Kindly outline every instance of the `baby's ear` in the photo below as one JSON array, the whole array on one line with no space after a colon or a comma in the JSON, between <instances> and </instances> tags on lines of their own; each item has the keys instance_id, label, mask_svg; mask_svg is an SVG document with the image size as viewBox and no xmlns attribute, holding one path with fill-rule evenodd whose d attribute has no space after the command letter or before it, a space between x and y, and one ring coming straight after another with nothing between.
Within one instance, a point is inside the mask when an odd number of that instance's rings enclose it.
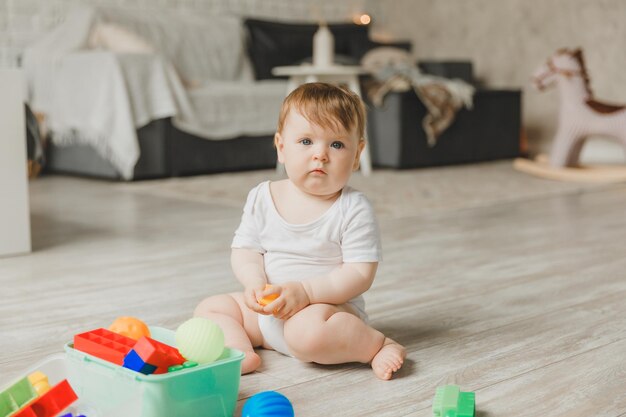
<instances>
[{"instance_id":1,"label":"baby's ear","mask_svg":"<svg viewBox=\"0 0 626 417\"><path fill-rule=\"evenodd\" d=\"M284 158L283 154L284 144L282 137L277 131L274 136L274 145L276 149L277 153L278 162L283 163L284 163Z\"/></svg>"},{"instance_id":2,"label":"baby's ear","mask_svg":"<svg viewBox=\"0 0 626 417\"><path fill-rule=\"evenodd\" d=\"M353 171L357 171L359 169L360 165L360 156L365 146L365 140L361 139L358 144L357 151L353 165Z\"/></svg>"}]
</instances>

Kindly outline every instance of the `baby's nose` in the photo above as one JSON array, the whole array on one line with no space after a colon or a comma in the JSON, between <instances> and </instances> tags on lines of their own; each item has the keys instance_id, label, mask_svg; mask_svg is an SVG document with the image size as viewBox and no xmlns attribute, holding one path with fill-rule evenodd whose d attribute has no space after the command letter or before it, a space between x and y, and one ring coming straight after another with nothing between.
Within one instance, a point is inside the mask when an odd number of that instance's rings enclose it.
<instances>
[{"instance_id":1,"label":"baby's nose","mask_svg":"<svg viewBox=\"0 0 626 417\"><path fill-rule=\"evenodd\" d=\"M314 159L317 160L325 161L328 160L328 151L326 147L319 147L321 148L316 149L314 153Z\"/></svg>"}]
</instances>

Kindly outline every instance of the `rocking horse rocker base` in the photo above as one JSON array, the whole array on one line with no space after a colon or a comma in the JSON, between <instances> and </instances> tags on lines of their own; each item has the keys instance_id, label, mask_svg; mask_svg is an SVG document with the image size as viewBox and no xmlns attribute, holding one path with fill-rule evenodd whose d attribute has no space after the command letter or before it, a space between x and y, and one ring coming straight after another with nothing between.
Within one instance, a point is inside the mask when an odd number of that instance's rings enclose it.
<instances>
[{"instance_id":1,"label":"rocking horse rocker base","mask_svg":"<svg viewBox=\"0 0 626 417\"><path fill-rule=\"evenodd\" d=\"M626 106L618 106L601 102L595 100L589 84L589 78L584 63L581 49L572 50L560 49L533 76L536 87L541 90L556 82L559 88L560 102L559 123L549 159L545 156L539 156L535 161L520 159L515 160L514 167L520 171L544 178L565 181L606 183L626 181L626 165L584 166L579 163L581 150L587 137L598 136L614 138L624 145L626 151Z\"/></svg>"},{"instance_id":2,"label":"rocking horse rocker base","mask_svg":"<svg viewBox=\"0 0 626 417\"><path fill-rule=\"evenodd\" d=\"M522 158L516 158L513 163L513 167L517 170L521 172L542 178L559 181L585 183L613 183L626 182L626 166L618 165L579 165L572 167L554 167L550 165L548 157L544 154L540 154L534 160Z\"/></svg>"}]
</instances>

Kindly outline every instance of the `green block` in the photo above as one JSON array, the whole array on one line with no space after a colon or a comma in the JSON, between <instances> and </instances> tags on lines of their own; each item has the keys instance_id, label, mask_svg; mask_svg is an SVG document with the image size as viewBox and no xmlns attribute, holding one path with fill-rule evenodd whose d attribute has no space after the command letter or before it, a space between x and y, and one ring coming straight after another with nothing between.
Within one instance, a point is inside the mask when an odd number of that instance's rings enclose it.
<instances>
[{"instance_id":1,"label":"green block","mask_svg":"<svg viewBox=\"0 0 626 417\"><path fill-rule=\"evenodd\" d=\"M169 367L168 368L168 372L174 372L179 370L184 369L182 365L174 365Z\"/></svg>"},{"instance_id":2,"label":"green block","mask_svg":"<svg viewBox=\"0 0 626 417\"><path fill-rule=\"evenodd\" d=\"M475 394L472 392L461 392L459 386L453 385L448 385L437 388L433 403L433 417L475 417Z\"/></svg>"},{"instance_id":3,"label":"green block","mask_svg":"<svg viewBox=\"0 0 626 417\"><path fill-rule=\"evenodd\" d=\"M14 411L15 411L15 408L10 396L4 392L0 393L0 417L5 417L7 416Z\"/></svg>"},{"instance_id":4,"label":"green block","mask_svg":"<svg viewBox=\"0 0 626 417\"><path fill-rule=\"evenodd\" d=\"M0 393L0 417L6 417L18 410L33 399L37 397L37 393L29 381L27 376Z\"/></svg>"}]
</instances>

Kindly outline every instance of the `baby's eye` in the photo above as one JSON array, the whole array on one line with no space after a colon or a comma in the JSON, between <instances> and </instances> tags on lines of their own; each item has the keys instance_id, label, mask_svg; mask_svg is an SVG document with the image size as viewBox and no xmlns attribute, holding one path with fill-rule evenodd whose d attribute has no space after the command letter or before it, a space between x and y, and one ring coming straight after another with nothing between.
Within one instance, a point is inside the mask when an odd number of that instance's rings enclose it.
<instances>
[{"instance_id":1,"label":"baby's eye","mask_svg":"<svg viewBox=\"0 0 626 417\"><path fill-rule=\"evenodd\" d=\"M336 149L341 149L345 146L344 145L342 142L336 141L332 143L331 146L332 147Z\"/></svg>"},{"instance_id":2,"label":"baby's eye","mask_svg":"<svg viewBox=\"0 0 626 417\"><path fill-rule=\"evenodd\" d=\"M300 143L304 145L308 145L312 144L312 141L311 140L307 138L304 138L300 140Z\"/></svg>"}]
</instances>

